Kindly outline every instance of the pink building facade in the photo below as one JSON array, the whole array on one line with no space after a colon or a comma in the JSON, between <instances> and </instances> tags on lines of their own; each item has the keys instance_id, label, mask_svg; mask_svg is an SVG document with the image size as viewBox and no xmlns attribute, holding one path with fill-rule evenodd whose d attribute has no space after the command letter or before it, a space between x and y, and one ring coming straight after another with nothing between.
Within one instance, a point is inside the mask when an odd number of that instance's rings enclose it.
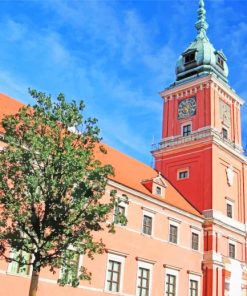
<instances>
[{"instance_id":1,"label":"pink building facade","mask_svg":"<svg viewBox=\"0 0 247 296\"><path fill-rule=\"evenodd\" d=\"M112 164L115 169L115 177L109 180L104 198L110 198L110 191L115 188L122 201L117 210L124 212L128 220L126 227L116 223L116 234L111 234L106 231L94 234L98 238L103 238L107 251L91 260L84 256L74 258L78 267L85 266L92 274L92 281L81 281L77 289L69 286L59 287L57 281L63 271L58 269L54 275L47 269L43 270L40 278L38 296L56 295L60 296L67 295L77 296L82 295L163 296L247 296L246 202L247 196L246 192L247 160L243 154L241 138L241 108L243 101L230 87L227 80L228 70L224 53L214 49L206 34L207 26L204 6L204 2L200 0L199 5L196 38L178 59L176 70L176 81L162 92L163 108L162 140L152 151L155 161L155 169L133 159L110 147L106 146L108 153L100 158L103 163ZM4 296L23 296L28 294L31 270L27 268L21 271L15 263L8 263L2 260L0 264L0 290ZM22 104L4 95L0 95L1 117L5 114L17 112ZM108 224L114 220L114 212L108 218Z\"/></svg>"}]
</instances>

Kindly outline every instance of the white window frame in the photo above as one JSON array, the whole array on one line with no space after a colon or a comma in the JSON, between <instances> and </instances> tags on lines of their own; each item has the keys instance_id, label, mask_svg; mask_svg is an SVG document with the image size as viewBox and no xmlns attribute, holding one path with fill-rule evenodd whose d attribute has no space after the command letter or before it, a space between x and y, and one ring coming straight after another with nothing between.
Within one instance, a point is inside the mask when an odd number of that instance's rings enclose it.
<instances>
[{"instance_id":1,"label":"white window frame","mask_svg":"<svg viewBox=\"0 0 247 296\"><path fill-rule=\"evenodd\" d=\"M230 239L228 239L228 244L227 248L228 254L227 255L230 259L237 260L237 246L236 241L234 241ZM230 257L230 252L229 254L230 248L230 244L234 245L235 247L235 257L234 258Z\"/></svg>"},{"instance_id":2,"label":"white window frame","mask_svg":"<svg viewBox=\"0 0 247 296\"><path fill-rule=\"evenodd\" d=\"M189 272L189 276L188 289L188 296L190 296L190 282L191 280L199 282L198 283L198 296L201 296L201 276L193 273L191 272Z\"/></svg>"},{"instance_id":3,"label":"white window frame","mask_svg":"<svg viewBox=\"0 0 247 296\"><path fill-rule=\"evenodd\" d=\"M178 220L174 220L176 219L169 218L169 222L168 235L168 242L171 244L175 245L179 245L180 241L180 223L182 223ZM171 224L172 226L176 226L177 228L177 243L174 243L170 241L170 228Z\"/></svg>"},{"instance_id":4,"label":"white window frame","mask_svg":"<svg viewBox=\"0 0 247 296\"><path fill-rule=\"evenodd\" d=\"M125 216L127 219L128 211L128 204L125 200L121 200L119 204L119 206L124 207L125 209ZM114 222L115 217L116 205L113 210L113 213L112 222ZM115 225L121 226L125 226L120 224L120 223L115 223ZM122 199L122 197L119 198Z\"/></svg>"},{"instance_id":5,"label":"white window frame","mask_svg":"<svg viewBox=\"0 0 247 296\"><path fill-rule=\"evenodd\" d=\"M191 126L191 130L190 135L191 135L193 130L192 127L192 121L185 121L187 122L183 122L181 125L181 135L182 137L186 137L188 136L183 136L183 130L184 126L190 125Z\"/></svg>"},{"instance_id":6,"label":"white window frame","mask_svg":"<svg viewBox=\"0 0 247 296\"><path fill-rule=\"evenodd\" d=\"M153 268L154 262L152 263L140 260L139 258L138 260L137 268L136 283L136 296L140 296L138 294L138 282L139 268L144 268L149 270L150 271L149 284L149 291L148 296L152 296L152 289L153 273Z\"/></svg>"},{"instance_id":7,"label":"white window frame","mask_svg":"<svg viewBox=\"0 0 247 296\"><path fill-rule=\"evenodd\" d=\"M191 250L192 250L196 252L200 252L201 248L200 243L201 245L201 231L193 227L191 227ZM196 250L192 248L192 234L194 233L198 235L198 249Z\"/></svg>"},{"instance_id":8,"label":"white window frame","mask_svg":"<svg viewBox=\"0 0 247 296\"><path fill-rule=\"evenodd\" d=\"M184 168L178 169L177 172L177 180L184 180L189 179L190 175L190 172L188 167L186 167ZM179 175L181 172L187 172L188 174L186 178L180 178Z\"/></svg>"},{"instance_id":9,"label":"white window frame","mask_svg":"<svg viewBox=\"0 0 247 296\"><path fill-rule=\"evenodd\" d=\"M166 295L167 291L166 279L167 275L172 275L176 277L175 294L175 296L176 296L180 295L178 294L179 280L179 269L172 268L168 267L165 267L165 271L164 284L165 282L164 289L164 295Z\"/></svg>"},{"instance_id":10,"label":"white window frame","mask_svg":"<svg viewBox=\"0 0 247 296\"><path fill-rule=\"evenodd\" d=\"M141 232L143 235L152 236L154 235L154 229L155 215L153 211L148 211L147 209L143 209L142 218ZM144 220L144 216L147 216L151 218L152 220L151 234L147 234L143 232Z\"/></svg>"},{"instance_id":11,"label":"white window frame","mask_svg":"<svg viewBox=\"0 0 247 296\"><path fill-rule=\"evenodd\" d=\"M163 189L160 185L156 185L155 183L154 190L155 195L162 197L163 195ZM160 193L157 192L157 190L159 187Z\"/></svg>"},{"instance_id":12,"label":"white window frame","mask_svg":"<svg viewBox=\"0 0 247 296\"><path fill-rule=\"evenodd\" d=\"M230 219L234 219L234 201L233 203L230 199L226 198L226 216ZM232 217L229 217L227 214L227 205L231 205L232 209Z\"/></svg>"},{"instance_id":13,"label":"white window frame","mask_svg":"<svg viewBox=\"0 0 247 296\"><path fill-rule=\"evenodd\" d=\"M83 255L81 254L79 254L78 266L77 270L77 274L78 278L80 274L80 270L82 266L83 262ZM73 251L76 252L76 248L74 246L70 245L68 248L69 251ZM59 279L61 279L62 275L62 266L59 270ZM70 284L66 284L67 286L71 286Z\"/></svg>"},{"instance_id":14,"label":"white window frame","mask_svg":"<svg viewBox=\"0 0 247 296\"><path fill-rule=\"evenodd\" d=\"M11 272L12 267L12 263L15 261L11 261L8 265L7 269L7 273L9 274L13 274L14 275L23 277L30 278L32 274L33 266L31 265L29 265L29 273L25 275L26 274L15 273ZM13 250L11 250L10 253L10 258L13 258L14 254ZM34 261L33 260L33 255L31 255L30 262Z\"/></svg>"},{"instance_id":15,"label":"white window frame","mask_svg":"<svg viewBox=\"0 0 247 296\"><path fill-rule=\"evenodd\" d=\"M126 256L122 254L112 253L109 252L108 255L107 259L107 263L105 277L105 286L104 290L109 293L118 293L116 294L122 293L123 287L124 274L125 266L125 262ZM115 261L121 263L120 274L119 291L117 292L115 292L108 290L107 283L107 279L109 266L109 262L110 260Z\"/></svg>"}]
</instances>

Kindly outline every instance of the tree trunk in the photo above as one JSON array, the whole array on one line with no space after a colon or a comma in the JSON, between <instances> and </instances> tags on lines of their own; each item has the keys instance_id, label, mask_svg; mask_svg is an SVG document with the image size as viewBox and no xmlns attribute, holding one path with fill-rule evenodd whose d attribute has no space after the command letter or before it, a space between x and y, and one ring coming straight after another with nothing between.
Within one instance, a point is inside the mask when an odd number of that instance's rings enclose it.
<instances>
[{"instance_id":1,"label":"tree trunk","mask_svg":"<svg viewBox=\"0 0 247 296\"><path fill-rule=\"evenodd\" d=\"M40 272L38 271L33 270L32 272L31 283L30 282L29 296L36 296L37 294L38 284L39 276Z\"/></svg>"}]
</instances>

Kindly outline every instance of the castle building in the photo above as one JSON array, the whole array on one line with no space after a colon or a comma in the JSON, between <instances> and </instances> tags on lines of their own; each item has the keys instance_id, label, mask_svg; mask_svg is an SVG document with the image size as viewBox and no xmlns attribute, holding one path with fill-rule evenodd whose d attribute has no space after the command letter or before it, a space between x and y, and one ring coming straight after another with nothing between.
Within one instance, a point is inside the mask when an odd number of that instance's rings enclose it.
<instances>
[{"instance_id":1,"label":"castle building","mask_svg":"<svg viewBox=\"0 0 247 296\"><path fill-rule=\"evenodd\" d=\"M164 103L162 134L162 140L157 148L153 152L155 159L156 167L204 216L204 252L202 265L203 279L203 295L242 295L241 291L246 289L244 279L237 281L242 275L246 267L246 188L246 159L243 154L241 138L241 108L243 101L233 90L228 83L227 77L228 73L227 60L223 52L215 49L210 42L206 32L208 27L203 0L199 1L198 19L196 23L197 35L195 39L179 57L176 67L176 80L172 85L161 92ZM236 281L233 288L232 280Z\"/></svg>"},{"instance_id":2,"label":"castle building","mask_svg":"<svg viewBox=\"0 0 247 296\"><path fill-rule=\"evenodd\" d=\"M96 238L102 238L106 246L106 254L96 255L93 261L85 256L75 256L73 260L78 267L84 266L93 273L91 282L81 281L77 289L70 286L61 287L57 285L57 280L65 270L58 270L54 275L47 269L42 270L39 282L38 296L63 295L78 296L82 295L91 296L111 295L134 296L247 296L246 201L247 195L246 190L247 160L243 153L241 138L241 115L240 111L243 101L232 89L228 82L228 70L226 57L222 51L215 50L206 33L208 27L204 5L204 1L200 0L196 25L197 37L179 57L176 67L176 81L162 92L163 106L162 140L152 151L155 161L155 169L148 166L106 145L107 154L97 156L102 163L112 165L115 169L115 176L109 179L104 199L110 199L110 190L115 189L122 202L116 210L126 214L129 223L125 226L116 221L116 233L101 232L96 234ZM0 260L0 292L5 296L23 296L28 294L31 270L27 267L21 269L15 261L10 263ZM3 94L0 94L0 120L4 114L16 113L23 104ZM108 224L115 219L113 212L108 218ZM11 256L15 256L14 250L9 250Z\"/></svg>"}]
</instances>

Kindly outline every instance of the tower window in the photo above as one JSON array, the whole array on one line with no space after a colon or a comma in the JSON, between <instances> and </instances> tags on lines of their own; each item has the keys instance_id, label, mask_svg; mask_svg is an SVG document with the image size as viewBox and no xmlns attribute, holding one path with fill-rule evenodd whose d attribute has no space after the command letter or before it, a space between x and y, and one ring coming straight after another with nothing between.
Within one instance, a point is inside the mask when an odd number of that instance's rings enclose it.
<instances>
[{"instance_id":1,"label":"tower window","mask_svg":"<svg viewBox=\"0 0 247 296\"><path fill-rule=\"evenodd\" d=\"M184 125L182 128L183 136L189 136L191 133L191 124L187 124L189 125Z\"/></svg>"},{"instance_id":2,"label":"tower window","mask_svg":"<svg viewBox=\"0 0 247 296\"><path fill-rule=\"evenodd\" d=\"M231 204L227 203L227 217L232 218L233 216L233 208Z\"/></svg>"},{"instance_id":3,"label":"tower window","mask_svg":"<svg viewBox=\"0 0 247 296\"><path fill-rule=\"evenodd\" d=\"M189 173L188 168L187 170L181 171L178 172L178 179L187 179L189 177Z\"/></svg>"},{"instance_id":4,"label":"tower window","mask_svg":"<svg viewBox=\"0 0 247 296\"><path fill-rule=\"evenodd\" d=\"M191 52L193 53L189 53L184 56L184 64L188 64L194 62L195 60L195 52Z\"/></svg>"},{"instance_id":5,"label":"tower window","mask_svg":"<svg viewBox=\"0 0 247 296\"><path fill-rule=\"evenodd\" d=\"M224 61L219 55L217 58L217 65L219 65L223 70L224 68Z\"/></svg>"},{"instance_id":6,"label":"tower window","mask_svg":"<svg viewBox=\"0 0 247 296\"><path fill-rule=\"evenodd\" d=\"M228 133L227 129L223 128L222 127L222 131L223 139L228 139Z\"/></svg>"},{"instance_id":7,"label":"tower window","mask_svg":"<svg viewBox=\"0 0 247 296\"><path fill-rule=\"evenodd\" d=\"M229 257L235 259L235 245L230 243L229 244Z\"/></svg>"}]
</instances>

